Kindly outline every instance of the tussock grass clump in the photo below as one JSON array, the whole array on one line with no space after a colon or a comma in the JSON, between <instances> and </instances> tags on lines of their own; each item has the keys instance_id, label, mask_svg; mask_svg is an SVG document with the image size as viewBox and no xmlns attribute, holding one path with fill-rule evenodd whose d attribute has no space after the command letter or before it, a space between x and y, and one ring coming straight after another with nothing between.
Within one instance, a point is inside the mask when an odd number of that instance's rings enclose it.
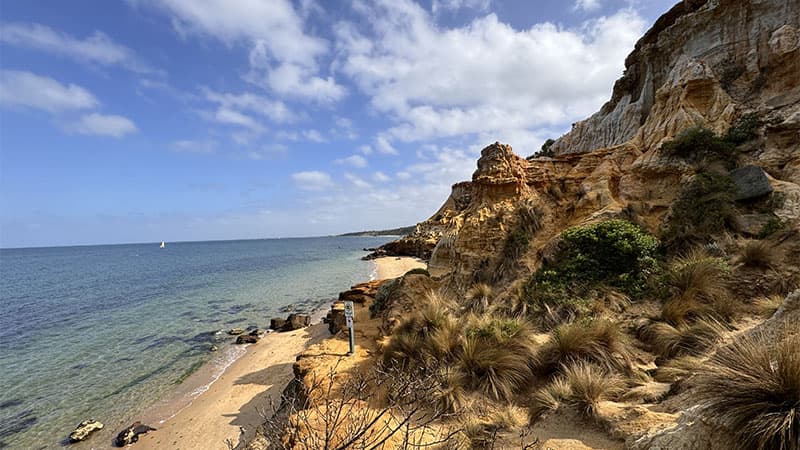
<instances>
[{"instance_id":1,"label":"tussock grass clump","mask_svg":"<svg viewBox=\"0 0 800 450\"><path fill-rule=\"evenodd\" d=\"M568 402L576 406L581 412L589 417L595 417L599 402L615 399L623 393L626 384L621 377L603 368L583 362L579 362L564 367L562 375L534 393L531 399L530 413L534 419L546 411L557 409L562 402Z\"/></svg>"},{"instance_id":2,"label":"tussock grass clump","mask_svg":"<svg viewBox=\"0 0 800 450\"><path fill-rule=\"evenodd\" d=\"M498 400L511 401L516 394L524 389L531 380L530 355L523 353L516 353L498 346L490 340L475 336L468 336L462 339L460 350L456 363L457 370L462 374L459 380L463 382L467 389L478 391L491 398Z\"/></svg>"},{"instance_id":3,"label":"tussock grass clump","mask_svg":"<svg viewBox=\"0 0 800 450\"><path fill-rule=\"evenodd\" d=\"M651 346L654 353L664 358L670 358L681 355L701 355L714 345L728 330L724 325L712 319L702 319L690 324L674 326L664 322L652 322L644 326L640 333L640 338Z\"/></svg>"},{"instance_id":4,"label":"tussock grass clump","mask_svg":"<svg viewBox=\"0 0 800 450\"><path fill-rule=\"evenodd\" d=\"M669 267L665 279L665 283L671 296L665 303L662 312L662 318L673 325L683 324L693 318L705 315L714 310L714 306L723 307L729 295L728 286L728 278L730 270L723 259L710 256L702 250L694 249L684 256L676 258Z\"/></svg>"},{"instance_id":5,"label":"tussock grass clump","mask_svg":"<svg viewBox=\"0 0 800 450\"><path fill-rule=\"evenodd\" d=\"M769 242L758 240L748 240L740 247L736 262L746 267L758 268L762 268L766 269L774 266L777 257L776 250Z\"/></svg>"},{"instance_id":6,"label":"tussock grass clump","mask_svg":"<svg viewBox=\"0 0 800 450\"><path fill-rule=\"evenodd\" d=\"M543 387L539 389L532 395L530 403L530 416L535 419L546 411L556 409L560 406L561 402L570 398L572 394L572 390L570 385L564 377L558 377Z\"/></svg>"},{"instance_id":7,"label":"tussock grass clump","mask_svg":"<svg viewBox=\"0 0 800 450\"><path fill-rule=\"evenodd\" d=\"M488 310L491 303L492 295L492 287L484 283L479 283L472 286L465 294L465 303L464 307L465 311L478 314L482 314Z\"/></svg>"},{"instance_id":8,"label":"tussock grass clump","mask_svg":"<svg viewBox=\"0 0 800 450\"><path fill-rule=\"evenodd\" d=\"M597 408L600 402L617 398L624 390L626 384L619 376L596 366L584 363L578 363L565 368L564 375L571 389L570 400L586 415L590 417L596 416Z\"/></svg>"},{"instance_id":9,"label":"tussock grass clump","mask_svg":"<svg viewBox=\"0 0 800 450\"><path fill-rule=\"evenodd\" d=\"M425 303L417 312L398 325L384 349L384 363L388 365L399 364L402 368L414 363L424 365L447 357L454 352L458 343L458 325L452 315L455 306L434 293L430 293Z\"/></svg>"},{"instance_id":10,"label":"tussock grass clump","mask_svg":"<svg viewBox=\"0 0 800 450\"><path fill-rule=\"evenodd\" d=\"M755 335L740 339L730 345L719 350L700 371L696 378L697 387L694 393L700 405L700 412L706 419L715 421L726 427L734 436L735 445L740 449L777 450L791 450L800 448L800 350L800 336L791 336L778 343L770 342L764 335Z\"/></svg>"},{"instance_id":11,"label":"tussock grass clump","mask_svg":"<svg viewBox=\"0 0 800 450\"><path fill-rule=\"evenodd\" d=\"M755 300L752 304L754 312L761 317L765 318L769 318L780 308L784 301L784 297L779 295L774 295L766 297L761 297Z\"/></svg>"},{"instance_id":12,"label":"tussock grass clump","mask_svg":"<svg viewBox=\"0 0 800 450\"><path fill-rule=\"evenodd\" d=\"M564 366L573 364L582 361L593 363L609 371L618 370L630 371L630 356L627 346L627 339L617 325L603 320L594 320L571 323L558 326L553 332L551 339L543 346L539 354L537 369L545 374L550 374L562 370Z\"/></svg>"}]
</instances>

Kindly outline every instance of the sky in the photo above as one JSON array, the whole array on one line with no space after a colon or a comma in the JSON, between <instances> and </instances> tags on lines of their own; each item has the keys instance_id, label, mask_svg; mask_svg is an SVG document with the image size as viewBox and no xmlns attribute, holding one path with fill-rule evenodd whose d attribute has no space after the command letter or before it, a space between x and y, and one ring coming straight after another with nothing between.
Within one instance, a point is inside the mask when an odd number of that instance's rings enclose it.
<instances>
[{"instance_id":1,"label":"sky","mask_svg":"<svg viewBox=\"0 0 800 450\"><path fill-rule=\"evenodd\" d=\"M0 2L0 247L14 247L311 236L412 225L432 215L445 200L453 183L470 179L481 149L496 141L510 144L521 157L534 153L546 139L560 136L607 101L637 39L676 0L204 0L48 1Z\"/></svg>"}]
</instances>

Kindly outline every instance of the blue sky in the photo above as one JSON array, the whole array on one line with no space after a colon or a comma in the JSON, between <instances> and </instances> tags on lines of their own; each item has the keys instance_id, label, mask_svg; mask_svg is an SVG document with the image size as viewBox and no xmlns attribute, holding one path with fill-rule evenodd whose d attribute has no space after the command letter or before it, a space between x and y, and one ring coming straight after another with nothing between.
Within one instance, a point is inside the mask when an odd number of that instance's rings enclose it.
<instances>
[{"instance_id":1,"label":"blue sky","mask_svg":"<svg viewBox=\"0 0 800 450\"><path fill-rule=\"evenodd\" d=\"M572 123L593 113L606 101L636 40L674 1L380 0L223 0L33 1L0 3L0 247L328 235L349 231L409 225L429 217L445 199L452 183L469 178L481 148L495 141L510 143L519 155L533 154L545 139L563 134Z\"/></svg>"}]
</instances>

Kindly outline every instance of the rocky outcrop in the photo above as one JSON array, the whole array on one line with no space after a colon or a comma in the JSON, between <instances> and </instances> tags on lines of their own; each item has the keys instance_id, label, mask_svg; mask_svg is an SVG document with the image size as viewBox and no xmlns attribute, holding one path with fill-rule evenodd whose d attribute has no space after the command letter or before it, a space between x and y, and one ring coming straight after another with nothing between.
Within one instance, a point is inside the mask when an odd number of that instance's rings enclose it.
<instances>
[{"instance_id":1,"label":"rocky outcrop","mask_svg":"<svg viewBox=\"0 0 800 450\"><path fill-rule=\"evenodd\" d=\"M69 436L69 441L72 443L83 441L87 439L91 434L104 428L104 424L98 421L93 419L89 419L81 422L76 428Z\"/></svg>"},{"instance_id":2,"label":"rocky outcrop","mask_svg":"<svg viewBox=\"0 0 800 450\"><path fill-rule=\"evenodd\" d=\"M156 429L137 421L127 428L119 433L115 439L114 444L119 447L123 447L138 442L140 435L152 431L156 431Z\"/></svg>"},{"instance_id":3,"label":"rocky outcrop","mask_svg":"<svg viewBox=\"0 0 800 450\"><path fill-rule=\"evenodd\" d=\"M730 175L736 187L737 191L735 198L737 200L748 200L764 196L770 194L773 190L766 174L763 169L757 166L750 165L732 171Z\"/></svg>"}]
</instances>

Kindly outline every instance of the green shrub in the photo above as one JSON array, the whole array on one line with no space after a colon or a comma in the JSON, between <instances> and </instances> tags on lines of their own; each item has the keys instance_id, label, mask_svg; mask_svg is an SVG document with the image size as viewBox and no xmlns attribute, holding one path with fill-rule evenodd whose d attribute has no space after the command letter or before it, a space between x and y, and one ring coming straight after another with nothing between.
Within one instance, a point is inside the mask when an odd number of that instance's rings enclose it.
<instances>
[{"instance_id":1,"label":"green shrub","mask_svg":"<svg viewBox=\"0 0 800 450\"><path fill-rule=\"evenodd\" d=\"M624 220L610 220L596 224L571 228L562 233L562 240L554 262L546 265L534 273L523 288L523 297L533 311L546 314L555 324L579 317L588 310L593 291L601 291L603 287L611 287L633 297L639 297L649 289L647 281L658 272L658 265L655 258L659 247L658 239L648 234L636 225Z\"/></svg>"},{"instance_id":2,"label":"green shrub","mask_svg":"<svg viewBox=\"0 0 800 450\"><path fill-rule=\"evenodd\" d=\"M414 268L405 273L404 276L413 275L424 275L430 277L430 274L428 270L423 268Z\"/></svg>"},{"instance_id":3,"label":"green shrub","mask_svg":"<svg viewBox=\"0 0 800 450\"><path fill-rule=\"evenodd\" d=\"M661 152L668 156L676 157L696 161L700 161L704 159L712 159L731 160L735 152L734 145L707 128L701 127L691 127L680 132L673 140L665 142L661 147Z\"/></svg>"},{"instance_id":4,"label":"green shrub","mask_svg":"<svg viewBox=\"0 0 800 450\"><path fill-rule=\"evenodd\" d=\"M740 117L731 126L726 133L725 140L734 145L739 145L752 140L758 137L758 131L761 126L761 122L757 113L748 113Z\"/></svg>"},{"instance_id":5,"label":"green shrub","mask_svg":"<svg viewBox=\"0 0 800 450\"><path fill-rule=\"evenodd\" d=\"M553 157L554 153L551 148L556 141L552 139L547 139L543 144L540 151L535 153L527 158L530 159L542 157Z\"/></svg>"},{"instance_id":6,"label":"green shrub","mask_svg":"<svg viewBox=\"0 0 800 450\"><path fill-rule=\"evenodd\" d=\"M399 287L400 283L400 279L395 279L393 280L387 281L380 285L376 293L373 303L369 307L372 318L376 317L384 312L388 307L388 300L392 297Z\"/></svg>"},{"instance_id":7,"label":"green shrub","mask_svg":"<svg viewBox=\"0 0 800 450\"><path fill-rule=\"evenodd\" d=\"M733 181L729 176L711 172L703 172L695 175L690 184L682 190L677 200L673 203L662 238L669 249L684 250L697 243L706 241L708 237L734 228L737 215L735 200L736 187Z\"/></svg>"}]
</instances>

